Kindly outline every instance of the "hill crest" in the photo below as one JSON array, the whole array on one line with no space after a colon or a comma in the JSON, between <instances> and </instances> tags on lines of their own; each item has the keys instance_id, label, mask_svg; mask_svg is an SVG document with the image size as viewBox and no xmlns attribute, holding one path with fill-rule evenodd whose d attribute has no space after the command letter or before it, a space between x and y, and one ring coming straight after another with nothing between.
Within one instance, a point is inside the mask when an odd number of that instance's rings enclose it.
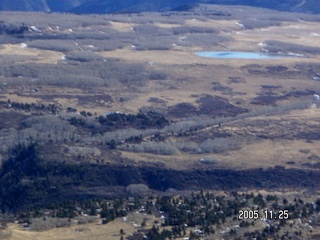
<instances>
[{"instance_id":1,"label":"hill crest","mask_svg":"<svg viewBox=\"0 0 320 240\"><path fill-rule=\"evenodd\" d=\"M178 9L183 9L184 5L201 3L210 4L238 5L242 5L265 8L283 11L311 13L318 14L320 13L320 6L316 0L272 0L268 1L262 0L214 0L188 0L184 1L180 0L173 1L167 0L135 0L137 1L129 0L4 0L0 2L0 11L31 11L54 12L68 12L80 14L99 14L128 12L161 11L166 11Z\"/></svg>"}]
</instances>

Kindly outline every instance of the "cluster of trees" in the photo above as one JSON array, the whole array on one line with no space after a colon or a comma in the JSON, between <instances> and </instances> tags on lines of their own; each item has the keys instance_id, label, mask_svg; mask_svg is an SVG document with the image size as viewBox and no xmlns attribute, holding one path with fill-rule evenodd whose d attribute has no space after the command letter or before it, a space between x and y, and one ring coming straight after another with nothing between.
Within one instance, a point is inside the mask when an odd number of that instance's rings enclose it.
<instances>
[{"instance_id":1,"label":"cluster of trees","mask_svg":"<svg viewBox=\"0 0 320 240\"><path fill-rule=\"evenodd\" d=\"M93 218L86 219L81 215L98 216L106 223L118 217L123 217L129 212L142 206L148 214L157 214L160 210L165 217L164 226L171 226L171 230L161 232L156 227L151 229L147 235L152 239L164 239L169 236L174 237L182 237L187 235L185 227L198 228L198 232L188 233L196 239L199 233L206 235L215 234L215 229L231 219L236 222L240 209L249 208L256 206L260 209L266 208L275 211L287 209L291 219L300 218L306 218L320 211L320 198L314 203L305 202L300 199L289 200L281 199L274 195L264 196L252 193L240 194L234 192L229 196L218 196L208 192L193 193L189 195L173 196L162 196L146 199L136 196L133 201L121 197L108 201L91 197L86 200L78 200L72 191L77 191L74 187L84 184L90 186L121 184L129 186L127 191L135 194L148 191L148 187L142 184L134 185L128 185L132 180L141 181L135 176L128 176L133 174L131 168L126 172L117 172L109 167L103 169L98 166L92 166L87 164L79 165L46 162L38 156L37 151L38 146L32 145L28 147L20 146L13 150L11 158L3 163L0 173L0 183L2 187L0 193L0 206L3 212L18 212L23 221L34 223L34 228L43 230L50 226L59 226L67 224L66 220L55 221L50 218L75 219L83 223L93 220ZM244 237L260 236L275 237L283 227L289 224L284 220L279 222L275 221L270 227L256 233L248 231L244 234ZM255 220L239 221L240 228L248 228L253 225ZM31 218L44 218L48 220L47 225L36 220L32 221ZM115 174L114 176L105 172L107 168ZM232 230L229 234L237 234L237 230ZM162 175L157 172L157 176ZM153 176L152 181L156 180ZM123 178L125 174L127 179Z\"/></svg>"},{"instance_id":2,"label":"cluster of trees","mask_svg":"<svg viewBox=\"0 0 320 240\"><path fill-rule=\"evenodd\" d=\"M105 116L106 117L102 116L98 117L98 120L101 125L105 125L110 127L111 129L114 128L118 129L120 128L127 127L131 127L140 129L155 128L162 128L167 125L169 125L169 121L162 115L158 113L150 111L151 112L134 114L115 113L111 113Z\"/></svg>"},{"instance_id":3,"label":"cluster of trees","mask_svg":"<svg viewBox=\"0 0 320 240\"><path fill-rule=\"evenodd\" d=\"M217 196L209 192L205 193L201 192L200 193L182 196L162 196L152 200L147 200L144 204L147 214L155 214L160 211L165 217L165 221L162 225L167 228L161 231L159 226L153 226L145 235L148 239L155 240L163 240L167 238L189 237L189 239L199 239L204 236L214 236L216 233L216 228L222 230L224 223L233 221L241 229L232 228L224 234L235 239L250 239L254 238L261 239L267 239L271 238L282 239L286 239L289 237L302 236L302 231L296 231L289 234L287 229L294 224L286 220L280 220L268 221L268 226L263 228L255 227L257 220L252 219L244 220L238 220L239 210L244 208L251 209L258 206L258 209L271 209L275 212L279 210L287 209L290 214L288 218L293 219L301 218L305 219L320 210L320 199L313 203L304 203L304 201L296 198L291 203L285 198L281 199L275 195L262 196L261 194L246 193L240 194L232 192L230 196ZM144 234L135 234L136 239L143 239ZM187 227L194 229L187 233ZM172 227L170 231L168 227Z\"/></svg>"},{"instance_id":4,"label":"cluster of trees","mask_svg":"<svg viewBox=\"0 0 320 240\"><path fill-rule=\"evenodd\" d=\"M171 143L159 142L161 143L147 142L143 142L139 144L125 144L121 146L118 147L118 149L131 151L136 152L143 152L155 154L160 155L173 155L177 152L177 148L173 145Z\"/></svg>"},{"instance_id":5,"label":"cluster of trees","mask_svg":"<svg viewBox=\"0 0 320 240\"><path fill-rule=\"evenodd\" d=\"M28 27L23 24L18 26L10 24L8 26L4 21L0 21L0 35L6 34L10 35L14 35L23 36L24 32L28 31Z\"/></svg>"},{"instance_id":6,"label":"cluster of trees","mask_svg":"<svg viewBox=\"0 0 320 240\"><path fill-rule=\"evenodd\" d=\"M146 234L147 239L150 240L160 240L171 239L172 237L172 232L169 230L163 229L165 230L160 231L159 227L157 227L153 226L150 231Z\"/></svg>"},{"instance_id":7,"label":"cluster of trees","mask_svg":"<svg viewBox=\"0 0 320 240\"><path fill-rule=\"evenodd\" d=\"M221 138L207 139L202 142L198 143L193 141L189 142L164 142L165 138L163 137L157 138L153 137L155 141L146 142L136 141L137 142L127 141L131 138L126 139L125 143L116 147L119 149L127 151L140 152L146 152L161 155L172 155L179 151L187 152L196 154L199 153L221 153L226 152L232 150L237 150L241 148L243 143L242 138L234 136L233 137ZM135 144L129 144L133 142Z\"/></svg>"},{"instance_id":8,"label":"cluster of trees","mask_svg":"<svg viewBox=\"0 0 320 240\"><path fill-rule=\"evenodd\" d=\"M27 111L25 112L36 111L48 111L53 114L57 114L61 109L61 106L56 104L52 104L34 103L26 103L14 102L9 99L7 102L1 101L0 102L1 105L18 110Z\"/></svg>"},{"instance_id":9,"label":"cluster of trees","mask_svg":"<svg viewBox=\"0 0 320 240\"><path fill-rule=\"evenodd\" d=\"M201 192L190 196L171 197L165 196L157 198L154 207L158 210L163 211L166 217L165 226L172 226L171 236L178 237L186 236L186 226L191 227L196 227L205 235L215 234L215 229L225 223L227 219L235 221L235 225L239 214L239 210L245 208L252 209L254 205L261 209L271 209L275 212L280 210L287 209L289 213L289 219L295 219L300 218L304 219L310 217L311 215L320 211L320 202L319 198L315 203L305 203L303 200L295 198L291 203L286 198L280 199L275 195L262 196L261 194L255 194L251 193L241 194L234 192L229 197L223 196L216 196L211 193L205 193ZM251 239L255 237L258 239L266 239L272 237L282 239L280 230L290 225L287 220L277 220L272 222L268 222L269 226L262 229L251 231L245 231L243 235L244 239ZM240 228L249 228L255 225L255 220L239 220L239 224ZM237 230L231 229L229 235L237 235ZM195 232L189 234L197 239L199 236ZM301 237L301 231L293 234ZM153 228L153 232L156 230ZM290 235L285 233L284 235Z\"/></svg>"},{"instance_id":10,"label":"cluster of trees","mask_svg":"<svg viewBox=\"0 0 320 240\"><path fill-rule=\"evenodd\" d=\"M75 64L59 64L55 65L45 64L25 63L12 65L6 69L7 79L21 77L18 79L22 86L30 86L30 81L32 80L35 87L44 85L70 87L83 88L106 87L110 88L122 84L130 84L138 86L144 85L149 79L148 74L152 75L155 70L154 70L149 67L142 64L134 63L129 63L122 61L109 60L103 61L92 60L96 57L90 56L90 58L84 53L77 57L74 55L75 59L81 59L82 63L73 61ZM7 81L7 86L16 85L17 81Z\"/></svg>"},{"instance_id":11,"label":"cluster of trees","mask_svg":"<svg viewBox=\"0 0 320 240\"><path fill-rule=\"evenodd\" d=\"M152 153L169 155L174 154L177 150L195 153L203 152L216 153L239 149L241 146L240 140L236 137L217 137L201 142L193 138L187 144L177 140L175 144L164 142L169 136L182 137L186 137L196 135L199 130L208 127L222 124L249 117L267 114L273 114L294 109L302 109L310 106L310 101L298 101L287 104L270 107L262 107L256 110L229 117L210 118L196 117L185 119L178 122L169 122L162 114L155 112L150 112L133 114L113 113L106 116L95 117L92 113L83 111L79 114L71 113L77 109L70 108L67 112L61 110L59 105L53 104L49 104L21 103L8 101L0 103L5 107L9 107L19 110L34 112L51 112L50 115L35 116L30 117L23 121L20 129L1 129L0 141L1 145L0 150L0 154L6 154L8 150L12 148L17 144L28 144L37 142L42 144L55 143L66 143L70 142L92 144L97 145L108 144L113 148L118 147L124 150L140 152L146 151ZM150 142L141 142L145 138ZM60 116L55 116L56 112ZM303 133L299 133L301 138ZM314 139L318 136L314 134ZM213 101L210 97L209 102ZM229 107L234 110L232 105ZM210 103L204 103L203 106Z\"/></svg>"},{"instance_id":12,"label":"cluster of trees","mask_svg":"<svg viewBox=\"0 0 320 240\"><path fill-rule=\"evenodd\" d=\"M101 56L93 52L89 51L77 51L69 53L64 57L68 60L72 60L82 62L98 61L102 61L104 59Z\"/></svg>"}]
</instances>

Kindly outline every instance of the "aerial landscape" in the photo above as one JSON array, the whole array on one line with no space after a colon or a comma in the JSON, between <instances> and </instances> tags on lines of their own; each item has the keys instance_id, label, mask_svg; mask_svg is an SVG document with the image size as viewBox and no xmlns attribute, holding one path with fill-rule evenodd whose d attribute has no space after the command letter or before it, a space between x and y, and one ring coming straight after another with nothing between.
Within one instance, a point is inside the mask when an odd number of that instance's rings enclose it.
<instances>
[{"instance_id":1,"label":"aerial landscape","mask_svg":"<svg viewBox=\"0 0 320 240\"><path fill-rule=\"evenodd\" d=\"M320 239L320 37L320 6L315 0L293 1L242 1L238 0L196 1L178 1L48 0L4 0L0 5L0 240L67 240L90 239L99 240L230 239Z\"/></svg>"}]
</instances>

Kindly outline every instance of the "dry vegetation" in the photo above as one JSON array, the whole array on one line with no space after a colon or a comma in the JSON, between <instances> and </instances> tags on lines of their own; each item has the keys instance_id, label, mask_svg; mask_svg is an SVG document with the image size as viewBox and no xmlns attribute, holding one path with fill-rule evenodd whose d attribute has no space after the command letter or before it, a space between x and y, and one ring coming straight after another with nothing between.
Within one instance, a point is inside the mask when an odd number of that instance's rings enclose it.
<instances>
[{"instance_id":1,"label":"dry vegetation","mask_svg":"<svg viewBox=\"0 0 320 240\"><path fill-rule=\"evenodd\" d=\"M319 73L317 46L313 44L320 34L314 31L319 17L300 14L288 14L250 8L244 8L252 13L250 21L241 13L244 9L201 5L189 13L178 12L170 13L169 19L166 14L148 13L130 15L82 16L35 13L31 19L27 13L3 14L1 19L12 28L21 24L29 27L29 31L25 32L23 37L3 35L1 53L6 55L1 64L1 94L3 101L54 104L61 110L69 107L99 115L107 112L118 111L126 113L135 113L141 110L155 110L174 120L183 121L180 125L185 125L184 129L195 125L192 118L200 114L204 120L209 117L226 117L246 111L258 111L264 105L275 107L282 102L288 105L293 105L306 100L312 100L312 95L318 91L318 82L313 79ZM273 149L272 145L264 144L263 141L302 141L297 136L282 140L283 136L269 136L269 140L257 139L262 137L257 129L246 130L240 124L235 132L234 123L226 124L216 130L224 133L226 128L231 136L223 138L212 136L207 139L205 132L199 131L193 139L171 137L163 139L161 143L147 142L119 146L125 156L130 151L136 152L129 157L138 162L142 159L142 152L170 155L175 158L185 161L198 161L194 154L210 153L212 157L221 159L222 166L235 166L243 168L247 164L239 164L240 160L257 165L258 148ZM258 63L251 60L225 60L198 58L193 52L198 50L236 50L249 51L266 50L277 52L301 54L305 57L274 60L262 60ZM73 141L81 136L69 127L70 134L55 137L56 141ZM83 117L83 121L92 129L99 129L99 124L89 117ZM224 113L217 109L219 105L223 108L217 97L222 97L229 106ZM276 120L261 122L259 128L278 126ZM295 156L291 151L282 150L287 153L280 157L282 163ZM32 136L40 132L30 125L28 129L21 130ZM305 123L311 114L308 112L295 121ZM121 133L116 139L127 138L139 133L134 131L126 136ZM140 132L144 137L152 136L156 131ZM266 155L270 166L279 164ZM236 159L240 150L242 156L247 156L245 160ZM91 144L95 142L92 137L85 137ZM10 142L2 147L4 151L10 146ZM177 127L176 134L181 134L181 127ZM66 117L61 115L60 119L70 119L72 115ZM285 126L281 125L284 132L289 131ZM103 141L112 137L99 137ZM52 136L60 135L58 129ZM6 112L15 110L3 108ZM317 118L318 110L313 110ZM308 144L313 147L316 141ZM24 113L26 120L29 114ZM109 136L117 136L109 132ZM167 161L166 165L172 165Z\"/></svg>"},{"instance_id":2,"label":"dry vegetation","mask_svg":"<svg viewBox=\"0 0 320 240\"><path fill-rule=\"evenodd\" d=\"M251 8L201 5L192 12L148 13L125 15L98 15L80 16L65 14L25 13L2 13L0 18L10 29L19 26L29 26L22 36L17 34L1 34L0 63L0 111L2 116L0 127L0 161L6 161L15 145L38 143L44 147L39 152L46 161L73 164L90 164L94 166L147 167L158 169L193 171L222 170L250 170L259 168L268 169L281 166L289 170L305 170L318 172L320 168L319 134L320 104L312 95L319 94L320 64L320 49L317 43L320 37L318 30L319 15L290 14ZM91 239L119 239L119 225L129 232L133 231L132 225L117 221L111 224L100 226L93 224L85 226L86 231L75 231L79 226L37 233L23 230L12 224L0 234L0 238L5 240L36 239ZM291 53L300 55L280 59L262 60L211 59L197 57L193 52L202 51L266 51L285 54ZM310 109L312 103L317 108Z\"/></svg>"},{"instance_id":3,"label":"dry vegetation","mask_svg":"<svg viewBox=\"0 0 320 240\"><path fill-rule=\"evenodd\" d=\"M5 34L1 36L4 43L0 51L8 57L2 59L1 69L2 97L3 101L56 104L61 110L69 107L99 115L108 112L117 111L134 114L140 110L154 110L166 115L173 120L183 120L181 125L197 127L189 123L197 115L216 117L228 117L248 111L259 111L261 106L275 106L282 102L289 105L312 99L312 95L318 91L318 82L313 79L320 70L316 63L318 58L316 45L312 44L319 34L313 30L319 19L315 16L283 13L280 17L276 12L246 8L253 13L250 22L242 13L240 8L211 7L202 5L189 13L178 12L170 13L170 19L165 14L147 13L130 15L86 16L62 15L37 13L31 18L25 13L14 14L5 12L1 17L3 21L12 28L21 24L30 28L22 37ZM138 154L142 152L161 153L158 149L167 148L165 155L182 154L186 160L195 158L189 153L202 152L222 154L221 159L237 160L237 152L251 146L260 145L259 141L251 139L253 134L245 141L247 132L241 125L236 127L245 133L234 132L233 122L231 126L224 125L218 130L232 129L230 138L218 138L212 141L200 135L191 141L191 147L184 146L186 139L164 139L161 143L145 142L139 144L119 147L120 149ZM193 55L196 50L239 50L248 51L267 50L273 52L296 53L305 56L269 61L234 60L204 59ZM83 120L92 128L99 129L99 123L85 116ZM239 137L243 143L235 148L231 139ZM267 120L258 127L261 127L278 123ZM302 115L297 121L305 122L307 116ZM146 137L155 132L140 132ZM222 153L232 151L231 158ZM295 135L285 141L297 140ZM78 137L72 133L68 139ZM31 135L34 127L30 126L29 131ZM222 106L219 97L225 101ZM60 136L55 140L67 138ZM126 138L120 135L117 139ZM216 110L220 104L221 110ZM285 156L282 162L286 162Z\"/></svg>"}]
</instances>

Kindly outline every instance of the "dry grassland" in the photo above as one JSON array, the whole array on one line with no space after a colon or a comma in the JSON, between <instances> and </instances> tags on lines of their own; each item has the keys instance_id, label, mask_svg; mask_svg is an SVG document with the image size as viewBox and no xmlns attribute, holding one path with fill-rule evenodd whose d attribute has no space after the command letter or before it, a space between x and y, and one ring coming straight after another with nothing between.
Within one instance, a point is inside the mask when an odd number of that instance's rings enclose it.
<instances>
[{"instance_id":1,"label":"dry grassland","mask_svg":"<svg viewBox=\"0 0 320 240\"><path fill-rule=\"evenodd\" d=\"M220 29L218 30L229 32L233 30L238 30L242 29L236 24L240 23L236 20L206 20L206 21L195 19L188 19L185 21L185 25L190 26L202 27Z\"/></svg>"},{"instance_id":2,"label":"dry grassland","mask_svg":"<svg viewBox=\"0 0 320 240\"><path fill-rule=\"evenodd\" d=\"M265 140L260 142L244 145L240 150L230 151L226 154L225 153L219 154L195 154L179 153L172 156L159 156L152 154L126 152L122 152L122 156L133 160L140 164L145 165L146 163L151 164L155 162L164 164L165 167L180 170L187 170L196 166L199 167L200 159L204 159L209 158L218 160L216 167L220 167L228 169L237 169L270 168L277 166L285 166L286 168L307 169L311 168L304 167L300 164L311 163L313 164L318 162L308 160L305 154L299 151L301 149L306 149L315 155L320 155L320 153L317 142L313 143L307 143L301 140ZM296 165L288 165L288 162L292 161L293 159ZM206 167L204 164L202 167Z\"/></svg>"},{"instance_id":3,"label":"dry grassland","mask_svg":"<svg viewBox=\"0 0 320 240\"><path fill-rule=\"evenodd\" d=\"M119 240L120 236L119 232L121 228L128 234L134 232L134 227L129 223L124 222L119 219L105 225L98 225L97 223L81 225L76 225L71 227L65 228L61 228L53 229L48 231L38 232L30 231L23 229L20 225L14 224L9 224L8 228L0 232L0 236L2 240Z\"/></svg>"},{"instance_id":4,"label":"dry grassland","mask_svg":"<svg viewBox=\"0 0 320 240\"><path fill-rule=\"evenodd\" d=\"M112 28L117 31L121 32L125 32L132 31L132 26L133 28L134 24L123 22L109 21L109 24L110 22Z\"/></svg>"},{"instance_id":5,"label":"dry grassland","mask_svg":"<svg viewBox=\"0 0 320 240\"><path fill-rule=\"evenodd\" d=\"M31 62L44 63L55 64L60 60L63 55L62 53L54 51L42 50L34 49L26 47L22 47L24 46L20 44L4 44L0 49L0 54L6 54L15 55L26 56L30 58L29 60L25 61L26 62Z\"/></svg>"},{"instance_id":6,"label":"dry grassland","mask_svg":"<svg viewBox=\"0 0 320 240\"><path fill-rule=\"evenodd\" d=\"M168 29L176 27L180 27L182 25L178 24L174 24L166 23L157 22L153 24L153 25L166 29Z\"/></svg>"},{"instance_id":7,"label":"dry grassland","mask_svg":"<svg viewBox=\"0 0 320 240\"><path fill-rule=\"evenodd\" d=\"M73 225L70 227L65 227L53 229L45 231L36 231L28 230L22 227L18 224L9 224L5 230L0 230L0 239L3 240L119 240L121 235L120 234L120 229L123 229L125 233L124 237L128 236L134 232L138 229L141 229L141 223L146 219L146 224L145 229L150 229L153 225L154 221L162 221L159 219L152 215L147 215L143 213L133 212L128 214L125 218L119 218L107 224L102 224L98 221L94 223L83 224L79 225Z\"/></svg>"}]
</instances>

